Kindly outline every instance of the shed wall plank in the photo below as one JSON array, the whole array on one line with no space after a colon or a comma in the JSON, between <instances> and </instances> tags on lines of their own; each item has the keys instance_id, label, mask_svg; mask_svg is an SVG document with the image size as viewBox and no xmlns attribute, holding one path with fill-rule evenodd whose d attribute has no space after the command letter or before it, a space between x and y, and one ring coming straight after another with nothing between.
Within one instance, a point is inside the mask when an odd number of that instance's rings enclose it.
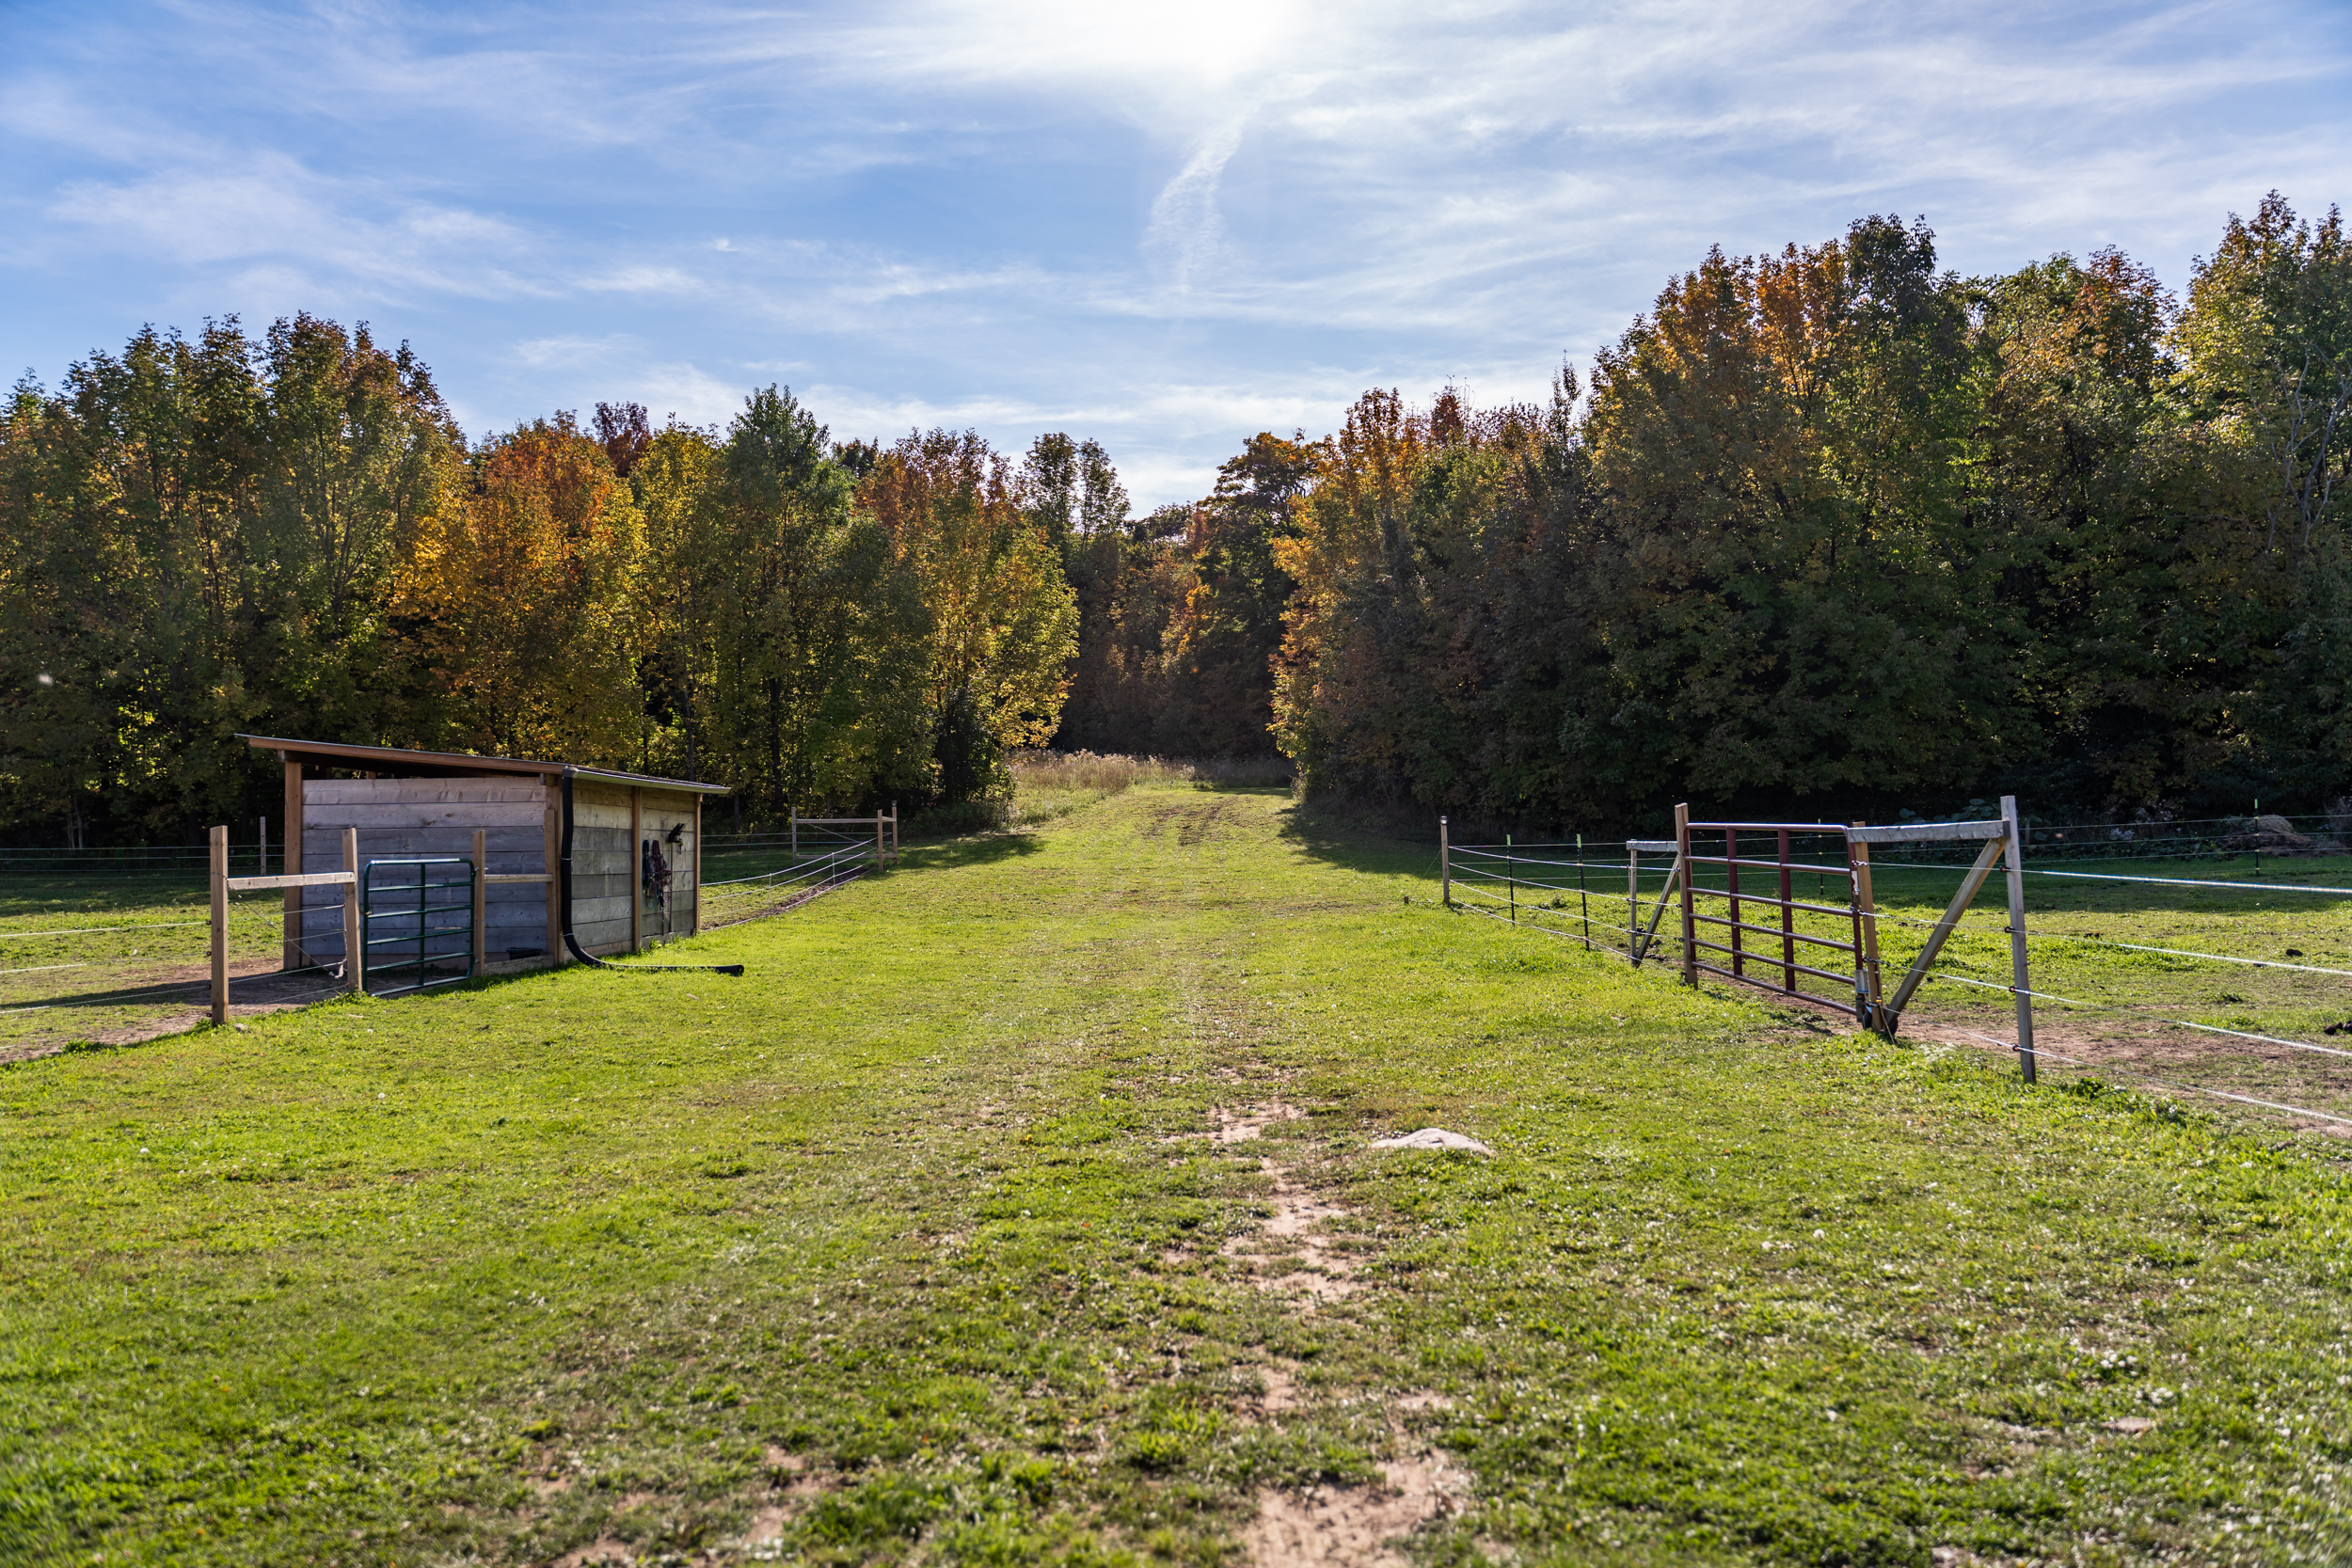
<instances>
[{"instance_id":1,"label":"shed wall plank","mask_svg":"<svg viewBox=\"0 0 2352 1568\"><path fill-rule=\"evenodd\" d=\"M306 804L306 827L391 831L423 829L453 830L468 832L477 828L495 830L540 826L543 806L536 802L377 802Z\"/></svg>"},{"instance_id":2,"label":"shed wall plank","mask_svg":"<svg viewBox=\"0 0 2352 1568\"><path fill-rule=\"evenodd\" d=\"M442 803L467 801L537 803L544 796L544 787L535 778L508 776L492 779L466 778L384 780L348 780L316 779L303 781L305 806L391 802Z\"/></svg>"}]
</instances>

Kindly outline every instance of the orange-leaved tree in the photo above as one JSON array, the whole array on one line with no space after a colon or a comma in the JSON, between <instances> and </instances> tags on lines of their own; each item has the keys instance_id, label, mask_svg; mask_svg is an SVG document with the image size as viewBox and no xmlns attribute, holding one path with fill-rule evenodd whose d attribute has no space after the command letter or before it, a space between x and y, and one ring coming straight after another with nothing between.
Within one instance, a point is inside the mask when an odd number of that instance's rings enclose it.
<instances>
[{"instance_id":1,"label":"orange-leaved tree","mask_svg":"<svg viewBox=\"0 0 2352 1568\"><path fill-rule=\"evenodd\" d=\"M474 456L475 485L462 506L443 510L424 527L396 595L395 613L414 620L453 701L453 741L466 747L513 755L541 755L575 761L626 763L637 750L640 706L633 658L637 640L630 586L642 546L643 526L628 488L617 480L605 451L564 413L534 421L489 443Z\"/></svg>"},{"instance_id":2,"label":"orange-leaved tree","mask_svg":"<svg viewBox=\"0 0 2352 1568\"><path fill-rule=\"evenodd\" d=\"M1284 613L1285 633L1274 668L1273 729L1283 751L1312 776L1344 753L1359 771L1394 774L1401 760L1362 730L1384 703L1379 642L1390 628L1381 610L1415 592L1406 515L1413 483L1429 445L1426 419L1408 415L1397 391L1373 389L1350 408L1343 430L1319 450L1311 490L1292 504L1295 534L1274 542L1273 562L1296 584Z\"/></svg>"},{"instance_id":3,"label":"orange-leaved tree","mask_svg":"<svg viewBox=\"0 0 2352 1568\"><path fill-rule=\"evenodd\" d=\"M858 488L858 501L888 531L896 550L917 573L933 623L929 678L939 798L946 802L982 798L1005 784L1000 757L1007 749L1044 743L1056 731L1076 647L1077 612L1057 547L1024 511L1010 467L974 432L912 433L882 452Z\"/></svg>"}]
</instances>

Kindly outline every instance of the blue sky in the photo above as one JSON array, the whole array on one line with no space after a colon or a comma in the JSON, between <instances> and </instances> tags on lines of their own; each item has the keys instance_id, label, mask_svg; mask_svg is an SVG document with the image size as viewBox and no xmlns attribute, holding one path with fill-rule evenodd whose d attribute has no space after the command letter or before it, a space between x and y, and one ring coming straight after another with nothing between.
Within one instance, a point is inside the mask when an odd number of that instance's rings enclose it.
<instances>
[{"instance_id":1,"label":"blue sky","mask_svg":"<svg viewBox=\"0 0 2352 1568\"><path fill-rule=\"evenodd\" d=\"M2115 244L2180 287L2226 218L2275 187L2313 214L2352 193L2352 10L2340 3L2153 6L1283 4L1281 0L818 6L0 4L0 365L55 385L69 363L135 330L238 312L251 328L302 309L413 341L472 436L555 409L628 398L695 421L723 420L755 385L789 384L841 437L968 424L1011 450L1048 429L1103 440L1142 505L1194 498L1250 433L1328 428L1363 388L1394 385L1421 402L1450 380L1482 402L1537 395L1564 355L1581 364L1712 243L1740 253L1826 239L1865 212L1927 216L1947 266L1977 273Z\"/></svg>"}]
</instances>

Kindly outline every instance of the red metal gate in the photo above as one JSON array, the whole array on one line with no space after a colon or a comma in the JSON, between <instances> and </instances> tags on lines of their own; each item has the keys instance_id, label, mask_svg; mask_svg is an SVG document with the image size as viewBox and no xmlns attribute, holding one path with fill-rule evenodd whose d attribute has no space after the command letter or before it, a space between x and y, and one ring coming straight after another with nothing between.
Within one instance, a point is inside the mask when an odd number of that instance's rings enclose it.
<instances>
[{"instance_id":1,"label":"red metal gate","mask_svg":"<svg viewBox=\"0 0 2352 1568\"><path fill-rule=\"evenodd\" d=\"M1867 845L1854 842L1844 826L1817 823L1692 822L1686 807L1677 807L1676 828L1681 866L1682 977L1692 984L1701 971L1786 995L1851 1008L1867 1026L1875 1023L1880 1012L1879 966ZM1796 895L1799 875L1836 885L1807 899ZM1700 936L1700 926L1724 937L1721 942ZM1822 995L1823 985L1837 988L1837 995ZM1760 913L1772 924L1746 918Z\"/></svg>"}]
</instances>

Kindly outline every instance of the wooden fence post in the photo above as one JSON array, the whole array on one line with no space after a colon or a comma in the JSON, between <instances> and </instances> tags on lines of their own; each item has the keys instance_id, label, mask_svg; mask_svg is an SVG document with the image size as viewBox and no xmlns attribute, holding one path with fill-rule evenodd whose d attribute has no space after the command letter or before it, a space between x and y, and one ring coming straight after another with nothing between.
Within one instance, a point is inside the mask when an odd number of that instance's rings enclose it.
<instances>
[{"instance_id":1,"label":"wooden fence post","mask_svg":"<svg viewBox=\"0 0 2352 1568\"><path fill-rule=\"evenodd\" d=\"M1450 874L1450 833L1448 817L1442 814L1439 819L1441 876L1441 905L1451 909Z\"/></svg>"},{"instance_id":2,"label":"wooden fence post","mask_svg":"<svg viewBox=\"0 0 2352 1568\"><path fill-rule=\"evenodd\" d=\"M875 839L876 867L879 872L883 867L885 851L884 847L884 819L878 806L875 816Z\"/></svg>"},{"instance_id":3,"label":"wooden fence post","mask_svg":"<svg viewBox=\"0 0 2352 1568\"><path fill-rule=\"evenodd\" d=\"M1629 962L1638 962L1639 892L1640 853L1634 840L1627 840L1629 868L1628 895L1629 899L1628 936L1628 954Z\"/></svg>"},{"instance_id":4,"label":"wooden fence post","mask_svg":"<svg viewBox=\"0 0 2352 1568\"><path fill-rule=\"evenodd\" d=\"M360 870L357 828L344 828L342 860L344 868L353 879L343 886L343 927L346 989L356 993L365 994L365 958L358 879Z\"/></svg>"},{"instance_id":5,"label":"wooden fence post","mask_svg":"<svg viewBox=\"0 0 2352 1568\"><path fill-rule=\"evenodd\" d=\"M1689 807L1686 801L1676 806L1676 830L1678 863L1682 869L1680 895L1680 919L1683 983L1695 988L1697 984L1697 968L1693 887L1695 878L1692 851Z\"/></svg>"},{"instance_id":6,"label":"wooden fence post","mask_svg":"<svg viewBox=\"0 0 2352 1568\"><path fill-rule=\"evenodd\" d=\"M1866 1026L1879 1033L1887 1034L1881 980L1874 895L1867 841L1850 841L1850 862L1853 869L1855 900L1858 916L1861 952L1857 954L1859 976L1864 989Z\"/></svg>"},{"instance_id":7,"label":"wooden fence post","mask_svg":"<svg viewBox=\"0 0 2352 1568\"><path fill-rule=\"evenodd\" d=\"M1585 866L1583 861L1584 846L1583 835L1580 832L1575 835L1580 899L1580 913L1582 942L1588 952L1592 950L1593 945L1590 934L1590 922Z\"/></svg>"},{"instance_id":8,"label":"wooden fence post","mask_svg":"<svg viewBox=\"0 0 2352 1568\"><path fill-rule=\"evenodd\" d=\"M473 831L472 858L474 868L474 884L472 897L472 961L477 977L484 973L486 961L486 832L477 828Z\"/></svg>"},{"instance_id":9,"label":"wooden fence post","mask_svg":"<svg viewBox=\"0 0 2352 1568\"><path fill-rule=\"evenodd\" d=\"M2012 987L2022 1074L2026 1083L2036 1082L2037 1072L2025 919L2022 835L2015 796L2004 796L2001 800L2010 915L2010 935L2012 967Z\"/></svg>"},{"instance_id":10,"label":"wooden fence post","mask_svg":"<svg viewBox=\"0 0 2352 1568\"><path fill-rule=\"evenodd\" d=\"M303 839L306 818L301 762L287 760L283 752L278 753L282 764L285 814L281 826L281 870L289 876L304 872ZM288 888L281 894L284 921L281 967L290 972L305 966L310 962L303 950L310 934L307 924L308 888Z\"/></svg>"},{"instance_id":11,"label":"wooden fence post","mask_svg":"<svg viewBox=\"0 0 2352 1568\"><path fill-rule=\"evenodd\" d=\"M790 817L790 837L789 853L792 861L798 862L798 824L797 806L788 807Z\"/></svg>"},{"instance_id":12,"label":"wooden fence post","mask_svg":"<svg viewBox=\"0 0 2352 1568\"><path fill-rule=\"evenodd\" d=\"M229 1000L227 938L229 851L229 828L221 824L210 830L211 1001L212 1021L215 1025L227 1023Z\"/></svg>"}]
</instances>

